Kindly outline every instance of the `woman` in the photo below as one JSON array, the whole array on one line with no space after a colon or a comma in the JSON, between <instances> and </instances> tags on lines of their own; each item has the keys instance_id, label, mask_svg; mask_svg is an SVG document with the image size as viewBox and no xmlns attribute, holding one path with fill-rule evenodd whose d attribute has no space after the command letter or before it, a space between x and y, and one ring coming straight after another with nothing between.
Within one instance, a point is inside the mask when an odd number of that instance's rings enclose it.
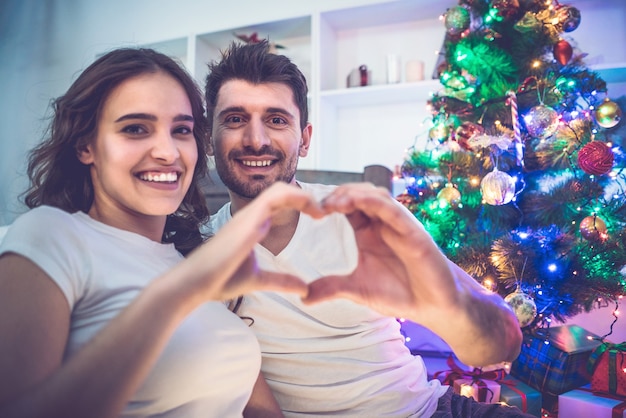
<instances>
[{"instance_id":1,"label":"woman","mask_svg":"<svg viewBox=\"0 0 626 418\"><path fill-rule=\"evenodd\" d=\"M192 79L170 58L148 49L118 49L99 58L83 72L64 95L56 100L48 138L32 152L29 162L30 187L25 200L31 210L15 220L0 247L0 416L91 417L134 416L184 417L281 416L277 406L259 372L260 356L257 342L247 326L221 302L254 290L271 289L306 294L306 285L293 276L259 271L251 254L252 247L265 236L271 215L286 208L301 210L313 216L321 215L321 209L301 190L280 184L267 191L213 238L204 244L197 227L209 217L198 183L206 168L206 128L201 95Z\"/></svg>"}]
</instances>

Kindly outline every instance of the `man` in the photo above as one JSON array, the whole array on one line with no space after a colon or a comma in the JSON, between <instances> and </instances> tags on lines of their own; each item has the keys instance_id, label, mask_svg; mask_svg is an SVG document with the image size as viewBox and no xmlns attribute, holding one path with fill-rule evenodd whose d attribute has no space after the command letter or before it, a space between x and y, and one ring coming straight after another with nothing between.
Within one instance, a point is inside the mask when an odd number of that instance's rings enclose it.
<instances>
[{"instance_id":1,"label":"man","mask_svg":"<svg viewBox=\"0 0 626 418\"><path fill-rule=\"evenodd\" d=\"M464 363L479 366L513 360L520 350L521 334L516 318L499 296L488 292L442 254L418 221L386 192L370 185L332 186L304 184L294 179L299 157L306 157L311 142L312 128L308 121L306 78L287 57L268 53L267 41L256 44L232 45L219 62L210 64L206 85L206 99L211 132L209 154L214 156L217 172L229 190L230 200L212 219L209 230L217 230L268 186L278 181L295 184L319 197L330 212L338 212L317 221L296 211L284 212L274 218L268 236L254 249L260 268L296 274L309 283L309 294L305 299L275 292L260 292L244 298L237 314L250 319L263 353L262 370L286 416L403 417L457 416L455 410L470 411L483 408L503 410L499 416L521 416L518 409L477 403L455 396L437 381L428 381L422 358L409 354L395 318L403 317L423 325L440 335Z\"/></svg>"}]
</instances>

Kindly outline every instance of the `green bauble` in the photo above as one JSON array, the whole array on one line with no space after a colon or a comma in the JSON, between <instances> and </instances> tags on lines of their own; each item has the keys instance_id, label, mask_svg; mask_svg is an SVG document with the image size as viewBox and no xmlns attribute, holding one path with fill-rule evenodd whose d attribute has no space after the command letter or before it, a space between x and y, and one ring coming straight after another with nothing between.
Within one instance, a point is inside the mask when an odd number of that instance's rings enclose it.
<instances>
[{"instance_id":1,"label":"green bauble","mask_svg":"<svg viewBox=\"0 0 626 418\"><path fill-rule=\"evenodd\" d=\"M445 26L449 34L454 35L458 35L462 33L469 28L471 21L470 14L466 7L460 6L456 6L451 8L446 12L445 17Z\"/></svg>"}]
</instances>

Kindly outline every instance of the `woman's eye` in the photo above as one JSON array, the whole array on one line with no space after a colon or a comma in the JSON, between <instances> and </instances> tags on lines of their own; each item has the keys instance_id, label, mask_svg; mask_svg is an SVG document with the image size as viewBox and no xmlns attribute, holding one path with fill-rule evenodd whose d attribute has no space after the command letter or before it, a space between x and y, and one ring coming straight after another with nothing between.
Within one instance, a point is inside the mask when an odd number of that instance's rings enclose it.
<instances>
[{"instance_id":1,"label":"woman's eye","mask_svg":"<svg viewBox=\"0 0 626 418\"><path fill-rule=\"evenodd\" d=\"M139 135L147 133L147 130L141 125L128 125L122 129L122 132L133 135Z\"/></svg>"},{"instance_id":2,"label":"woman's eye","mask_svg":"<svg viewBox=\"0 0 626 418\"><path fill-rule=\"evenodd\" d=\"M181 126L176 128L175 127L174 133L176 134L187 135L192 134L193 130L193 129L187 126Z\"/></svg>"}]
</instances>

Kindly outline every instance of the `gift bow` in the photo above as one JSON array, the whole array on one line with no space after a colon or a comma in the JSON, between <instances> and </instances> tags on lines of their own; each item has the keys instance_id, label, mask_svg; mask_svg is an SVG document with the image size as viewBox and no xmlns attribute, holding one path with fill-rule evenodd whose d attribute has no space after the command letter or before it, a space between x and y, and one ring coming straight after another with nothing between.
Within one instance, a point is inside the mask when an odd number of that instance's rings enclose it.
<instances>
[{"instance_id":1,"label":"gift bow","mask_svg":"<svg viewBox=\"0 0 626 418\"><path fill-rule=\"evenodd\" d=\"M605 342L592 351L587 364L587 370L591 375L595 369L597 362L603 354L607 351L616 353L618 352L622 352L626 353L626 342L616 344Z\"/></svg>"},{"instance_id":2,"label":"gift bow","mask_svg":"<svg viewBox=\"0 0 626 418\"><path fill-rule=\"evenodd\" d=\"M434 377L439 379L440 374L443 376L442 383L449 385L455 380L463 378L467 378L472 379L475 383L483 380L500 381L507 375L503 369L484 371L480 368L474 368L472 371L463 369L455 362L454 358L450 355L447 359L446 362L450 370L435 372Z\"/></svg>"},{"instance_id":3,"label":"gift bow","mask_svg":"<svg viewBox=\"0 0 626 418\"><path fill-rule=\"evenodd\" d=\"M499 381L503 379L506 375L505 371L502 369L488 371L484 371L479 368L475 368L471 371L462 369L455 361L451 354L447 359L446 362L450 369L451 370L435 372L434 377L439 379L439 375L443 375L443 379L441 379L443 384L451 385L455 380L467 378L471 379L473 384L476 384L478 388L478 401L486 401L487 393L491 393L493 398L493 393L487 386L484 380Z\"/></svg>"}]
</instances>

